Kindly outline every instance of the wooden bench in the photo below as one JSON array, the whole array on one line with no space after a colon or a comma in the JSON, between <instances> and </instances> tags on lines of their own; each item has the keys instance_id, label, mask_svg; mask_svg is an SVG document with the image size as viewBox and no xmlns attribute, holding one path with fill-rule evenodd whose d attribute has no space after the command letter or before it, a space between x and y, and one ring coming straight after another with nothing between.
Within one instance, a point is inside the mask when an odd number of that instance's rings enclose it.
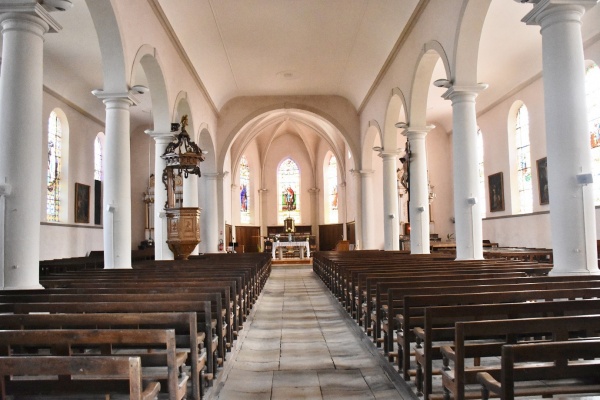
<instances>
[{"instance_id":1,"label":"wooden bench","mask_svg":"<svg viewBox=\"0 0 600 400\"><path fill-rule=\"evenodd\" d=\"M476 373L485 371L497 373L500 369L494 359L501 355L501 345L533 340L531 338L544 338L544 340L560 341L580 337L596 337L600 331L600 315L554 316L563 314L565 304L533 303L521 303L502 306L463 308L465 317L470 313L477 318L486 318L483 314L482 310L489 307L489 316L498 318L481 321L472 321L456 322L453 345L444 345L439 349L444 359L444 366L441 372L444 398L452 394L454 398L476 397L479 393L466 393L466 385L476 383ZM573 312L584 314L600 312L600 301L596 301L595 305L580 303L579 310L573 310L571 305L565 305ZM426 380L429 387L426 391L430 399L433 392L431 385L431 375ZM438 315L445 310L440 308L436 311ZM434 329L429 336L436 337ZM431 364L430 363L427 374L431 374ZM533 315L537 317L531 318L524 318ZM486 360L482 366L481 359ZM590 309L582 308L590 305Z\"/></svg>"},{"instance_id":2,"label":"wooden bench","mask_svg":"<svg viewBox=\"0 0 600 400\"><path fill-rule=\"evenodd\" d=\"M192 399L200 400L202 394L204 369L207 363L207 355L204 346L205 332L198 332L197 316L195 312L164 312L162 313L119 313L57 314L0 314L0 329L7 330L20 330L69 329L160 329L174 329L177 349L189 349L189 355L188 359L192 384Z\"/></svg>"},{"instance_id":3,"label":"wooden bench","mask_svg":"<svg viewBox=\"0 0 600 400\"><path fill-rule=\"evenodd\" d=\"M166 381L164 388L168 390L170 400L179 400L185 398L186 394L188 377L181 369L188 355L188 352L177 351L174 330L147 329L149 330L43 330L37 331L15 330L0 331L0 351L4 356L17 355L19 350L24 350L24 355L32 356L31 351L50 349L50 355L69 356L74 355L94 357L96 355L109 355L140 356L142 363L142 378L151 380ZM48 354L46 350L35 355L40 358L36 363L43 363L44 354ZM26 381L14 382L10 385L26 386L31 385ZM148 351L155 348L160 349L155 351ZM24 390L16 387L15 390Z\"/></svg>"},{"instance_id":4,"label":"wooden bench","mask_svg":"<svg viewBox=\"0 0 600 400\"><path fill-rule=\"evenodd\" d=\"M77 396L92 394L129 394L129 398L133 400L152 400L157 398L161 383L153 381L143 383L140 357L104 356L89 357L85 356L45 356L43 362L36 356L2 356L0 360L1 389L2 399L6 399L8 395L42 395ZM59 375L68 379L56 379Z\"/></svg>"},{"instance_id":5,"label":"wooden bench","mask_svg":"<svg viewBox=\"0 0 600 400\"><path fill-rule=\"evenodd\" d=\"M410 345L414 340L413 328L423 327L425 308L434 306L502 303L511 303L531 301L547 301L569 299L600 298L600 288L584 288L535 290L529 287L530 284L521 285L520 290L505 291L510 289L499 286L490 287L488 292L481 292L482 289L476 289L465 287L467 293L463 293L462 288L451 293L444 288L437 289L440 293L428 295L404 295L402 314L397 314L395 318L399 329L397 333L398 351L398 366L406 381L410 379ZM452 287L453 290L459 287Z\"/></svg>"},{"instance_id":6,"label":"wooden bench","mask_svg":"<svg viewBox=\"0 0 600 400\"><path fill-rule=\"evenodd\" d=\"M510 400L520 396L531 396L550 397L557 394L573 394L600 393L600 340L578 340L571 341L506 345L502 347L501 365L502 369L501 376L498 380L485 371L477 375L477 379L482 385L482 399L487 400L490 392L499 395L502 400ZM517 386L517 382L541 381L539 385L529 385L522 387Z\"/></svg>"}]
</instances>

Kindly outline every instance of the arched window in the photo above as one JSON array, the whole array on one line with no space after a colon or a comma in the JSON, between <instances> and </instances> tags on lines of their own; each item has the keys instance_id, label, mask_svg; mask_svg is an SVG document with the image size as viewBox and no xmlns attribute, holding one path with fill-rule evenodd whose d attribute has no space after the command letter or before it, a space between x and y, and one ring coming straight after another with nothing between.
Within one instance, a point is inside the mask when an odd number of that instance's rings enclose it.
<instances>
[{"instance_id":1,"label":"arched window","mask_svg":"<svg viewBox=\"0 0 600 400\"><path fill-rule=\"evenodd\" d=\"M484 154L483 137L482 133L480 129L478 129L477 134L477 154L478 166L479 188L479 203L481 204L480 209L482 218L486 216L486 205L485 184L484 161Z\"/></svg>"},{"instance_id":2,"label":"arched window","mask_svg":"<svg viewBox=\"0 0 600 400\"><path fill-rule=\"evenodd\" d=\"M102 146L101 133L96 136L94 143L94 180L101 181L103 180L103 150Z\"/></svg>"},{"instance_id":3,"label":"arched window","mask_svg":"<svg viewBox=\"0 0 600 400\"><path fill-rule=\"evenodd\" d=\"M600 69L597 64L593 63L586 69L585 83L586 85L586 97L588 121L590 140L592 150L592 171L594 178L594 195L595 205L600 205Z\"/></svg>"},{"instance_id":4,"label":"arched window","mask_svg":"<svg viewBox=\"0 0 600 400\"><path fill-rule=\"evenodd\" d=\"M517 164L517 180L519 199L519 213L525 213L532 212L533 202L531 171L530 141L529 138L529 118L526 106L524 104L519 107L516 117L515 132L515 137Z\"/></svg>"},{"instance_id":5,"label":"arched window","mask_svg":"<svg viewBox=\"0 0 600 400\"><path fill-rule=\"evenodd\" d=\"M51 221L58 222L60 214L61 176L62 154L62 124L59 117L55 111L52 111L48 121L48 145L47 188L47 196L46 207L47 221Z\"/></svg>"},{"instance_id":6,"label":"arched window","mask_svg":"<svg viewBox=\"0 0 600 400\"><path fill-rule=\"evenodd\" d=\"M250 169L246 157L242 155L239 166L240 188L240 209L241 215L240 219L241 223L249 224L251 222L250 213Z\"/></svg>"},{"instance_id":7,"label":"arched window","mask_svg":"<svg viewBox=\"0 0 600 400\"><path fill-rule=\"evenodd\" d=\"M281 163L277 171L279 194L280 192L280 199L278 209L278 223L283 225L283 220L289 216L294 219L296 224L300 223L300 171L297 165L292 159L288 158Z\"/></svg>"},{"instance_id":8,"label":"arched window","mask_svg":"<svg viewBox=\"0 0 600 400\"><path fill-rule=\"evenodd\" d=\"M326 212L328 223L338 223L338 191L337 160L335 156L331 155L328 163L325 169L325 173L326 201Z\"/></svg>"}]
</instances>

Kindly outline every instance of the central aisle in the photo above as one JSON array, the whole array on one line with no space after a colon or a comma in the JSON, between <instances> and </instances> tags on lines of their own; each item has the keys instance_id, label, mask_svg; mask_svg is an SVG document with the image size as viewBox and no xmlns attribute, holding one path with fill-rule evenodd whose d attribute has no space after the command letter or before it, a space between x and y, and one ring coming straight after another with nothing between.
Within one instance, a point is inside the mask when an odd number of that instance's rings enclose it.
<instances>
[{"instance_id":1,"label":"central aisle","mask_svg":"<svg viewBox=\"0 0 600 400\"><path fill-rule=\"evenodd\" d=\"M417 398L403 386L403 381L335 300L313 272L310 266L274 267L254 310L239 337L233 352L227 355L228 361L209 394L209 398L222 400L257 399L412 399Z\"/></svg>"}]
</instances>

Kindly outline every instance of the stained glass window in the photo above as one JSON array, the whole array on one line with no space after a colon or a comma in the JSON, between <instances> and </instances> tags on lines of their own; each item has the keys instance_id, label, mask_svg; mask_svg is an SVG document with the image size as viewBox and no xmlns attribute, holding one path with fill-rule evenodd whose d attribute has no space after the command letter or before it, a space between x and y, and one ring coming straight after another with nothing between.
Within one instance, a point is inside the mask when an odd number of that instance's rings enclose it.
<instances>
[{"instance_id":1,"label":"stained glass window","mask_svg":"<svg viewBox=\"0 0 600 400\"><path fill-rule=\"evenodd\" d=\"M101 143L100 133L96 137L94 144L94 180L102 181L103 177L103 167L102 169L103 156L102 141Z\"/></svg>"},{"instance_id":2,"label":"stained glass window","mask_svg":"<svg viewBox=\"0 0 600 400\"><path fill-rule=\"evenodd\" d=\"M60 186L62 131L61 122L57 114L53 111L50 115L48 125L48 146L47 189L47 200L46 204L47 216L47 221L59 222L60 202Z\"/></svg>"},{"instance_id":3,"label":"stained glass window","mask_svg":"<svg viewBox=\"0 0 600 400\"><path fill-rule=\"evenodd\" d=\"M278 209L278 223L283 225L283 220L289 216L294 219L296 224L300 223L300 198L299 194L300 188L300 171L297 165L292 159L288 158L281 163L278 169L277 175L278 179L278 185L280 197Z\"/></svg>"},{"instance_id":4,"label":"stained glass window","mask_svg":"<svg viewBox=\"0 0 600 400\"><path fill-rule=\"evenodd\" d=\"M250 169L246 157L242 155L239 166L240 188L240 201L241 223L251 223L250 212Z\"/></svg>"},{"instance_id":5,"label":"stained glass window","mask_svg":"<svg viewBox=\"0 0 600 400\"><path fill-rule=\"evenodd\" d=\"M486 213L486 205L485 184L484 161L484 156L483 135L480 129L478 129L477 134L477 151L478 167L479 189L479 203L481 204L480 208L482 217L485 217Z\"/></svg>"},{"instance_id":6,"label":"stained glass window","mask_svg":"<svg viewBox=\"0 0 600 400\"><path fill-rule=\"evenodd\" d=\"M337 161L335 156L331 156L328 164L326 170L325 183L327 190L328 202L327 200L328 210L328 217L329 223L338 223L338 193L337 170Z\"/></svg>"},{"instance_id":7,"label":"stained glass window","mask_svg":"<svg viewBox=\"0 0 600 400\"><path fill-rule=\"evenodd\" d=\"M533 200L531 170L530 142L529 137L529 119L526 105L522 105L518 108L515 129L515 138L517 162L517 180L519 197L520 213L527 213L532 212Z\"/></svg>"},{"instance_id":8,"label":"stained glass window","mask_svg":"<svg viewBox=\"0 0 600 400\"><path fill-rule=\"evenodd\" d=\"M592 171L594 178L594 195L595 205L600 205L600 69L597 64L593 63L586 69L585 85L586 83L586 94L587 110L590 142L592 150Z\"/></svg>"}]
</instances>

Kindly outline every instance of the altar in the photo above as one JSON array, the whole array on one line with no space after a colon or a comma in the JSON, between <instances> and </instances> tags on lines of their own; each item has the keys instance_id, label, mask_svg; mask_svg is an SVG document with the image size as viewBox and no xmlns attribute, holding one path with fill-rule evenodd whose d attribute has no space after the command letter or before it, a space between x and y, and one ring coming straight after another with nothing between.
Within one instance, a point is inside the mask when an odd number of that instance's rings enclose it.
<instances>
[{"instance_id":1,"label":"altar","mask_svg":"<svg viewBox=\"0 0 600 400\"><path fill-rule=\"evenodd\" d=\"M272 255L273 259L276 259L276 254L278 254L278 258L280 259L284 258L282 253L283 247L300 247L300 258L303 259L306 251L306 257L309 258L310 256L310 245L308 241L291 241L285 242L275 241L272 245ZM305 248L305 251L302 249Z\"/></svg>"}]
</instances>

